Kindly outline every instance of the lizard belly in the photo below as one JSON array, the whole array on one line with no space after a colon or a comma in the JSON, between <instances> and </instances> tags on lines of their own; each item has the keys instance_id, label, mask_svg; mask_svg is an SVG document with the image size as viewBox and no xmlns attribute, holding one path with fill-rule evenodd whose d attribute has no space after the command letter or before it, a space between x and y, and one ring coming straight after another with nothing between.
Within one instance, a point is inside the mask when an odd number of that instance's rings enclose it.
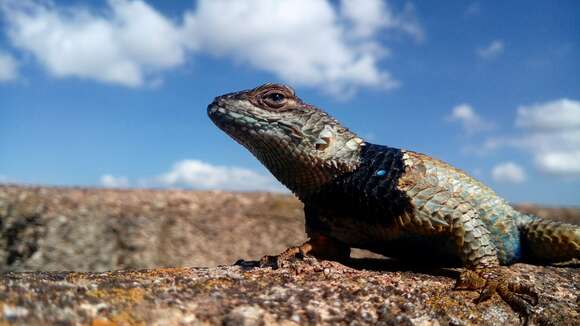
<instances>
[{"instance_id":1,"label":"lizard belly","mask_svg":"<svg viewBox=\"0 0 580 326\"><path fill-rule=\"evenodd\" d=\"M310 220L311 231L318 232L335 239L355 248L365 249L385 256L404 260L427 261L444 265L454 265L461 264L461 253L454 239L447 233L432 233L418 232L415 228L405 229L393 223L384 222L396 220L392 218L374 218L367 216L360 216L341 213L335 210L328 211L322 210L315 222ZM498 258L501 265L508 265L521 260L521 246L519 241L512 241L514 237L519 238L519 232L515 228L498 230L494 230L497 224L487 225L491 232L491 241L497 249Z\"/></svg>"},{"instance_id":2,"label":"lizard belly","mask_svg":"<svg viewBox=\"0 0 580 326\"><path fill-rule=\"evenodd\" d=\"M429 262L440 265L461 265L460 252L452 238L444 234L418 234L412 231L404 230L394 225L387 225L383 223L369 224L369 220L382 220L380 219L356 218L334 215L326 217L322 215L319 219L316 231L335 239L355 248L365 249L385 256L402 260Z\"/></svg>"}]
</instances>

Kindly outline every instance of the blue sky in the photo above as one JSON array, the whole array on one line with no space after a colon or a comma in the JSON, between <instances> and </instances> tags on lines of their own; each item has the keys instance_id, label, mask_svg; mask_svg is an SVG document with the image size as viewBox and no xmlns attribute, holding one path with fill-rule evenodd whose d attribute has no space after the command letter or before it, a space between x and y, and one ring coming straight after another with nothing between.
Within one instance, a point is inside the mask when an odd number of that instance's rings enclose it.
<instances>
[{"instance_id":1,"label":"blue sky","mask_svg":"<svg viewBox=\"0 0 580 326\"><path fill-rule=\"evenodd\" d=\"M244 149L216 128L206 116L206 106L215 96L269 82L288 82L304 100L326 110L368 141L422 152L447 161L480 179L511 201L580 206L580 2L572 1L477 1L414 2L392 1L279 1L253 0L245 1L209 0L177 2L157 1L0 1L0 182L57 185L127 187L182 187L198 189L281 190L266 170Z\"/></svg>"}]
</instances>

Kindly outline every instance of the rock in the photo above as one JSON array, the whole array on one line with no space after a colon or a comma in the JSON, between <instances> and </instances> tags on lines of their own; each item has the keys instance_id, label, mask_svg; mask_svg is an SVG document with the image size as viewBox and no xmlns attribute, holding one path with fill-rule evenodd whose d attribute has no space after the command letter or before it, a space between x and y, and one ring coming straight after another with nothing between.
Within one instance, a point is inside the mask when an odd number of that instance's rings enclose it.
<instances>
[{"instance_id":1,"label":"rock","mask_svg":"<svg viewBox=\"0 0 580 326\"><path fill-rule=\"evenodd\" d=\"M225 266L210 268L182 268L96 273L60 272L6 273L0 276L0 326L7 322L12 325L83 324L90 325L165 325L188 324L260 325L334 324L429 325L480 325L518 324L521 320L498 296L478 305L472 302L479 295L474 291L452 291L457 271L452 269L418 269L388 260L368 259L354 259L344 264L307 258L280 269L254 268L248 263L237 266ZM535 284L541 295L536 315L531 324L580 325L579 295L580 274L575 267L543 267L521 264L517 264L509 268L510 276Z\"/></svg>"},{"instance_id":2,"label":"rock","mask_svg":"<svg viewBox=\"0 0 580 326\"><path fill-rule=\"evenodd\" d=\"M43 187L32 187L0 185L0 271L47 271L56 270L99 271L164 267L209 266L231 264L240 258L257 259L266 254L277 254L289 246L298 244L306 240L302 204L292 196L283 194L218 192L214 191L156 190L133 189L129 190ZM522 209L546 217L555 216L572 223L580 223L580 208L545 208L525 204ZM382 257L362 250L354 250L353 257Z\"/></svg>"},{"instance_id":3,"label":"rock","mask_svg":"<svg viewBox=\"0 0 580 326\"><path fill-rule=\"evenodd\" d=\"M103 271L119 269L134 269L162 267L197 266L214 266L234 263L238 258L254 259L267 253L274 254L291 245L305 240L302 204L291 196L282 194L256 193L201 192L177 190L123 190L6 186L0 185L0 271L49 271L54 270Z\"/></svg>"},{"instance_id":4,"label":"rock","mask_svg":"<svg viewBox=\"0 0 580 326\"><path fill-rule=\"evenodd\" d=\"M264 324L264 317L265 311L260 307L255 305L251 306L244 305L233 308L225 317L224 320L224 324L230 326L235 326L239 325L244 326L258 326Z\"/></svg>"},{"instance_id":5,"label":"rock","mask_svg":"<svg viewBox=\"0 0 580 326\"><path fill-rule=\"evenodd\" d=\"M359 250L347 264L306 258L276 270L255 267L255 262L241 261L235 266L215 266L234 262L240 258L255 259L267 254L274 254L305 239L302 206L292 195L254 193L202 192L176 190L124 190L0 186L0 325L90 324L95 325L161 325L194 324L263 325L332 324L429 325L516 324L521 320L499 297L475 306L472 302L479 295L475 292L451 290L458 270L408 266ZM510 275L535 285L541 295L533 322L537 324L580 325L580 273L576 265L548 267L517 264L508 268ZM580 222L580 208L548 208L526 205L523 210L545 216L559 216L572 223ZM187 268L178 266L212 266L207 268ZM48 272L52 270L77 270L77 272ZM125 269L113 272L96 271Z\"/></svg>"}]
</instances>

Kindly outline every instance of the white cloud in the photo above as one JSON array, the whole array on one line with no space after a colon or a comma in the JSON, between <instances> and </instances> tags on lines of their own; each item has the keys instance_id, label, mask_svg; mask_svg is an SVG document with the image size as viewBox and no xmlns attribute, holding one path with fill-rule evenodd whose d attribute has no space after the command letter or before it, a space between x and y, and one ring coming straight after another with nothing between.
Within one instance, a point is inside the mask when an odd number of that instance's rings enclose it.
<instances>
[{"instance_id":1,"label":"white cloud","mask_svg":"<svg viewBox=\"0 0 580 326\"><path fill-rule=\"evenodd\" d=\"M580 102L564 98L558 100L526 106L522 106L518 108L516 123L518 127L528 128L536 130L557 131L565 129L580 129Z\"/></svg>"},{"instance_id":2,"label":"white cloud","mask_svg":"<svg viewBox=\"0 0 580 326\"><path fill-rule=\"evenodd\" d=\"M572 152L565 152L561 151L547 152L542 155L538 155L536 158L536 162L542 170L550 172L554 174L565 175L580 175L580 150Z\"/></svg>"},{"instance_id":3,"label":"white cloud","mask_svg":"<svg viewBox=\"0 0 580 326\"><path fill-rule=\"evenodd\" d=\"M248 64L258 69L271 72L285 80L297 84L320 87L338 93L348 92L360 86L390 88L399 85L388 72L380 69L377 64L388 50L371 38L374 33L388 28L405 31L403 21L396 26L384 24L390 19L383 19L373 16L374 21L362 26L346 0L339 9L328 1L290 0L269 1L265 0L232 1L222 0L200 0L195 12L187 14L185 18L185 29L191 48L208 52L217 56L229 56L242 64ZM347 23L354 23L360 32L351 37L347 36ZM389 7L378 5L378 16L392 16ZM368 2L375 6L377 2Z\"/></svg>"},{"instance_id":4,"label":"white cloud","mask_svg":"<svg viewBox=\"0 0 580 326\"><path fill-rule=\"evenodd\" d=\"M379 31L383 29L390 29L399 30L412 36L419 42L424 38L424 33L417 21L413 6L408 2L403 11L398 14L393 11L388 2L381 0L367 0L363 1L357 0L341 0L340 8L342 16L352 23L353 27L353 32L356 36L363 37L369 37L374 35Z\"/></svg>"},{"instance_id":5,"label":"white cloud","mask_svg":"<svg viewBox=\"0 0 580 326\"><path fill-rule=\"evenodd\" d=\"M142 1L108 0L108 8L101 12L95 12L83 7L60 8L51 3L36 1L9 1L4 2L2 6L7 23L7 33L14 46L32 53L51 75L58 77L79 77L134 87L144 85L148 76L165 69L175 67L184 61L184 50L181 44L180 33L176 25Z\"/></svg>"},{"instance_id":6,"label":"white cloud","mask_svg":"<svg viewBox=\"0 0 580 326\"><path fill-rule=\"evenodd\" d=\"M0 82L12 81L18 78L18 65L15 59L10 55L1 51L0 52Z\"/></svg>"},{"instance_id":7,"label":"white cloud","mask_svg":"<svg viewBox=\"0 0 580 326\"><path fill-rule=\"evenodd\" d=\"M186 159L177 162L166 172L154 177L148 177L139 179L132 182L126 177L116 176L108 174L102 175L99 182L103 187L114 188L125 188L135 185L139 187L181 187L202 190L212 190L216 189L238 191L253 190L285 192L287 191L273 176L261 174L248 169L232 166L224 166L214 165L200 160L190 159Z\"/></svg>"},{"instance_id":8,"label":"white cloud","mask_svg":"<svg viewBox=\"0 0 580 326\"><path fill-rule=\"evenodd\" d=\"M100 177L100 184L105 187L110 188L125 188L129 187L130 184L128 178L124 177L116 177L110 174L106 174Z\"/></svg>"},{"instance_id":9,"label":"white cloud","mask_svg":"<svg viewBox=\"0 0 580 326\"><path fill-rule=\"evenodd\" d=\"M524 150L531 154L538 169L545 173L569 177L580 176L580 101L568 99L559 99L553 101L518 107L515 125L521 130L521 134L494 138L487 140L483 147L489 151L503 147L509 147Z\"/></svg>"},{"instance_id":10,"label":"white cloud","mask_svg":"<svg viewBox=\"0 0 580 326\"><path fill-rule=\"evenodd\" d=\"M395 12L384 1L370 0L363 2L342 1L339 5L327 0L252 0L242 1L220 0L199 0L195 9L184 12L182 21L172 21L141 0L109 0L103 11L84 7L62 7L46 1L34 0L5 0L1 5L6 21L8 35L13 45L29 52L55 77L77 77L134 87L158 80L160 72L182 65L188 53L205 54L221 57L271 73L288 82L296 84L317 87L340 94L349 94L361 87L393 88L400 84L387 71L379 67L379 63L390 51L374 37L389 32L409 35L418 40L423 39L423 31L417 21L412 5L408 4L401 12Z\"/></svg>"},{"instance_id":11,"label":"white cloud","mask_svg":"<svg viewBox=\"0 0 580 326\"><path fill-rule=\"evenodd\" d=\"M256 190L281 191L282 187L273 177L260 174L251 170L237 167L221 166L214 165L198 160L189 159L180 161L174 164L170 171L163 174L155 179L156 182L164 186L184 186L196 189L213 189L236 190Z\"/></svg>"},{"instance_id":12,"label":"white cloud","mask_svg":"<svg viewBox=\"0 0 580 326\"><path fill-rule=\"evenodd\" d=\"M489 130L493 128L493 124L485 120L477 114L474 108L470 105L465 103L456 106L453 108L451 114L447 118L448 121L456 122L460 123L464 131L468 133L474 133L482 131Z\"/></svg>"},{"instance_id":13,"label":"white cloud","mask_svg":"<svg viewBox=\"0 0 580 326\"><path fill-rule=\"evenodd\" d=\"M525 130L527 134L520 139L516 140L515 144L531 152L539 169L548 173L566 176L576 175L580 177L580 102L568 99L560 99L543 103L537 103L533 105L519 107L517 112L516 125Z\"/></svg>"},{"instance_id":14,"label":"white cloud","mask_svg":"<svg viewBox=\"0 0 580 326\"><path fill-rule=\"evenodd\" d=\"M525 172L522 167L517 164L513 162L505 162L496 165L492 171L492 175L493 179L497 182L512 183L521 183L526 180L526 176Z\"/></svg>"},{"instance_id":15,"label":"white cloud","mask_svg":"<svg viewBox=\"0 0 580 326\"><path fill-rule=\"evenodd\" d=\"M503 53L504 49L504 43L500 40L493 40L488 46L481 48L477 50L477 54L482 58L487 59L492 59L497 57Z\"/></svg>"}]
</instances>

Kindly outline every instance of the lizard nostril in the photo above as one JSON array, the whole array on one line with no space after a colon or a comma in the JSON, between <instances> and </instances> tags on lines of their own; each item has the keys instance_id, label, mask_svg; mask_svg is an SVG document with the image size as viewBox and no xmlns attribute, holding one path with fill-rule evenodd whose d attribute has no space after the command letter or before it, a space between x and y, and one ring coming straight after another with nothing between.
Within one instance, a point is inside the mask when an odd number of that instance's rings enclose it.
<instances>
[{"instance_id":1,"label":"lizard nostril","mask_svg":"<svg viewBox=\"0 0 580 326\"><path fill-rule=\"evenodd\" d=\"M216 98L215 98L213 102L214 104L215 105L220 106L220 107L225 105L226 103L225 99L222 97L218 97Z\"/></svg>"}]
</instances>

